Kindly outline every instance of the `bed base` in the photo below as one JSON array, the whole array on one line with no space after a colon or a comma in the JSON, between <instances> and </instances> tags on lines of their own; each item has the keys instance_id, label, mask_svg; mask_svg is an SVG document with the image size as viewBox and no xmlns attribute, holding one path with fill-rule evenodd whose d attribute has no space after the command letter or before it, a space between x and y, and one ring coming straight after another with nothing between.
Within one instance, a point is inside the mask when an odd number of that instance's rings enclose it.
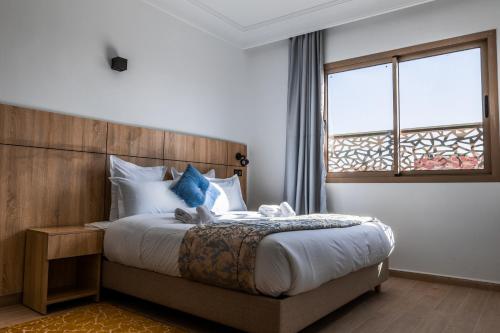
<instances>
[{"instance_id":1,"label":"bed base","mask_svg":"<svg viewBox=\"0 0 500 333\"><path fill-rule=\"evenodd\" d=\"M375 289L380 290L379 286L388 278L388 259L378 264L365 268L338 279L329 282L313 290L295 296L276 298L249 294L221 288L123 265L104 260L103 265L103 287L107 288L204 318L235 328L249 332L270 333L287 333L299 331L366 292Z\"/></svg>"}]
</instances>

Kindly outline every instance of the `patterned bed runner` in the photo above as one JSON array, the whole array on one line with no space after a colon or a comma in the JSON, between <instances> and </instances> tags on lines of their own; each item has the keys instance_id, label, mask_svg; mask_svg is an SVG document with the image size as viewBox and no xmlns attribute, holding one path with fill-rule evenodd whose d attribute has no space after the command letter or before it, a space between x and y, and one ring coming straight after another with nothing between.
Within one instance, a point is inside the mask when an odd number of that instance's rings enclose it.
<instances>
[{"instance_id":1,"label":"patterned bed runner","mask_svg":"<svg viewBox=\"0 0 500 333\"><path fill-rule=\"evenodd\" d=\"M226 288L241 290L250 293L257 294L254 277L257 249L260 242L265 236L275 233L294 231L352 227L367 222L376 221L372 218L332 214L318 214L312 215L281 218L246 219L226 221L222 220L216 223L196 226L188 230L182 241L179 256L179 268L182 277L201 282Z\"/></svg>"}]
</instances>

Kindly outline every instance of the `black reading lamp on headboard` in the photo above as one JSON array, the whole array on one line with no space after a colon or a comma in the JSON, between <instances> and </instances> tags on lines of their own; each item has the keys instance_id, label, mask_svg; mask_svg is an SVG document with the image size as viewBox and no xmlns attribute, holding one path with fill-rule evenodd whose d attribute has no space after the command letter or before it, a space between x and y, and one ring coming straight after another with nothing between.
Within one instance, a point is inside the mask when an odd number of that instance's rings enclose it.
<instances>
[{"instance_id":1,"label":"black reading lamp on headboard","mask_svg":"<svg viewBox=\"0 0 500 333\"><path fill-rule=\"evenodd\" d=\"M238 152L235 157L236 157L236 160L240 161L241 166L245 167L246 166L249 164L249 160L246 157L246 156Z\"/></svg>"}]
</instances>

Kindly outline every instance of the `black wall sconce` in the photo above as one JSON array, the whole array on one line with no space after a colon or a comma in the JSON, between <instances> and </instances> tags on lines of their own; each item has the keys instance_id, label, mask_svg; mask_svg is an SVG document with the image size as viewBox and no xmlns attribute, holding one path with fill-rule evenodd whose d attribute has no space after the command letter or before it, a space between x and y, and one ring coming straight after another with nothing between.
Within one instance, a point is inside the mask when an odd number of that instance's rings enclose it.
<instances>
[{"instance_id":1,"label":"black wall sconce","mask_svg":"<svg viewBox=\"0 0 500 333\"><path fill-rule=\"evenodd\" d=\"M111 67L113 70L121 72L127 70L128 60L124 58L119 57L115 57L111 59Z\"/></svg>"},{"instance_id":2,"label":"black wall sconce","mask_svg":"<svg viewBox=\"0 0 500 333\"><path fill-rule=\"evenodd\" d=\"M236 157L236 160L240 161L241 166L245 166L244 167L248 165L249 164L249 160L246 157L246 156L238 152L235 157Z\"/></svg>"}]
</instances>

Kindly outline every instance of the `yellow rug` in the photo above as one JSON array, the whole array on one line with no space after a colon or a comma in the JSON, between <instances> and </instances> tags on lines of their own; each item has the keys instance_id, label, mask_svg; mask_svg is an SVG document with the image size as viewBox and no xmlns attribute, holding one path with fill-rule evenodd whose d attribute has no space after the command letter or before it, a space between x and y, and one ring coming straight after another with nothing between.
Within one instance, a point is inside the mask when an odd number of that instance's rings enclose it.
<instances>
[{"instance_id":1,"label":"yellow rug","mask_svg":"<svg viewBox=\"0 0 500 333\"><path fill-rule=\"evenodd\" d=\"M155 321L134 313L120 309L107 303L100 303L84 306L29 322L16 325L8 328L0 329L0 333L56 333L61 332L84 333L111 333L132 332L137 333L141 332L162 333L186 333L186 331L172 326Z\"/></svg>"}]
</instances>

